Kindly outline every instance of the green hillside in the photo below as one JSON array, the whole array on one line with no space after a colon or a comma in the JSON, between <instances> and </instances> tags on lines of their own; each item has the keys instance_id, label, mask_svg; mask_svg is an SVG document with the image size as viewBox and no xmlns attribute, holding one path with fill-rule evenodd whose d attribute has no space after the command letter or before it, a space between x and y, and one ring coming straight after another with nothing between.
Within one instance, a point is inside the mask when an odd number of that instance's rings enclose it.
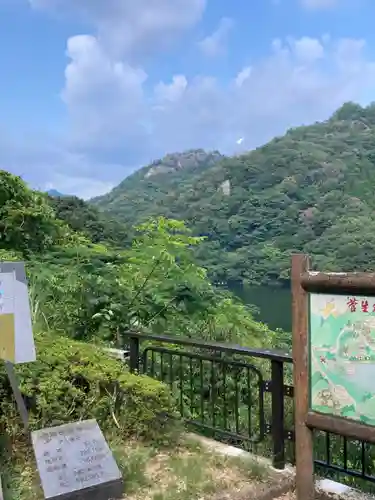
<instances>
[{"instance_id":1,"label":"green hillside","mask_svg":"<svg viewBox=\"0 0 375 500\"><path fill-rule=\"evenodd\" d=\"M198 149L179 153L170 154L137 171L128 177L106 195L92 199L91 203L104 210L119 215L120 220L127 222L130 226L146 219L150 216L163 215L169 211L168 207L173 205L174 201L179 195L181 186L185 186L189 181L217 164L224 156L216 151L208 152Z\"/></svg>"},{"instance_id":2,"label":"green hillside","mask_svg":"<svg viewBox=\"0 0 375 500\"><path fill-rule=\"evenodd\" d=\"M185 220L196 235L204 235L208 239L195 251L200 263L208 267L212 277L218 280L239 279L254 283L281 282L289 277L290 253L297 250L312 253L316 266L326 270L367 270L375 268L375 199L373 195L375 184L375 105L364 108L356 104L346 103L327 121L289 130L283 137L278 137L262 147L239 157L225 158L203 169L198 168L147 176L150 167L144 168L128 178L109 194L95 201L100 207L127 223L133 224L152 215L160 215Z\"/></svg>"}]
</instances>

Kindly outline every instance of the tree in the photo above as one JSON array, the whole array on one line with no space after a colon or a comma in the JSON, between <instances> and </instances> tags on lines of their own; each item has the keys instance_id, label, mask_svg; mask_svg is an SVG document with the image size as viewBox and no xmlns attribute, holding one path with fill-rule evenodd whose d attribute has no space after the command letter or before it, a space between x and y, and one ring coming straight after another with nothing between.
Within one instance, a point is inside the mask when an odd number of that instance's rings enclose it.
<instances>
[{"instance_id":1,"label":"tree","mask_svg":"<svg viewBox=\"0 0 375 500\"><path fill-rule=\"evenodd\" d=\"M57 219L53 210L46 202L45 198L42 194L29 190L24 182L20 178L2 170L0 172L0 244L2 248L16 251L21 253L26 256L34 252L41 252L51 247L62 238L67 235L63 224Z\"/></svg>"}]
</instances>

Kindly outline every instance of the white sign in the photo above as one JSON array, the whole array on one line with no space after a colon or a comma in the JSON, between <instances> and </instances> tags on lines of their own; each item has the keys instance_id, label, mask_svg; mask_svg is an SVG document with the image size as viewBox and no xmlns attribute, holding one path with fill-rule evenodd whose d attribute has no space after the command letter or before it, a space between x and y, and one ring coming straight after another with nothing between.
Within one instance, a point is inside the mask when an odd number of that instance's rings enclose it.
<instances>
[{"instance_id":1,"label":"white sign","mask_svg":"<svg viewBox=\"0 0 375 500\"><path fill-rule=\"evenodd\" d=\"M28 362L36 360L36 355L32 327L31 316L24 262L4 262L0 264L0 358L15 364Z\"/></svg>"}]
</instances>

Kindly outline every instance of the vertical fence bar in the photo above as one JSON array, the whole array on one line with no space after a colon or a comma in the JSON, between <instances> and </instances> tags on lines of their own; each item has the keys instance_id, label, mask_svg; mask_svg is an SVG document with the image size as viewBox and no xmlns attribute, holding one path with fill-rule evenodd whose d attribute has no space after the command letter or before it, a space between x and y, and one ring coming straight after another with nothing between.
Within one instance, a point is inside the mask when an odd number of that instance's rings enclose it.
<instances>
[{"instance_id":1,"label":"vertical fence bar","mask_svg":"<svg viewBox=\"0 0 375 500\"><path fill-rule=\"evenodd\" d=\"M309 260L307 256L302 254L297 254L292 256L292 299L293 365L295 398L295 443L296 465L296 486L297 500L314 500L314 472L313 443L312 432L306 425L306 418L309 408L309 380L308 365L309 361L308 350L308 295L301 285L301 274L308 271L309 267Z\"/></svg>"},{"instance_id":2,"label":"vertical fence bar","mask_svg":"<svg viewBox=\"0 0 375 500\"><path fill-rule=\"evenodd\" d=\"M140 346L140 342L139 338L135 337L131 337L129 338L130 358L130 370L132 373L135 372L139 372L139 364Z\"/></svg>"},{"instance_id":3,"label":"vertical fence bar","mask_svg":"<svg viewBox=\"0 0 375 500\"><path fill-rule=\"evenodd\" d=\"M274 360L271 361L271 370L272 382L271 386L272 390L272 424L271 428L273 445L273 459L272 457L273 466L277 469L284 469L285 465L285 453L284 430L284 383L283 362Z\"/></svg>"}]
</instances>

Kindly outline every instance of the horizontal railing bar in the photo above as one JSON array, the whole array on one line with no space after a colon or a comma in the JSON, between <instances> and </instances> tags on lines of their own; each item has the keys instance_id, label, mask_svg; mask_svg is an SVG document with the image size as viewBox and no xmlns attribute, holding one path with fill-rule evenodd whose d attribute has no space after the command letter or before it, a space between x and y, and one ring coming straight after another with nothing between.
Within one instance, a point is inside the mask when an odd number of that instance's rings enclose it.
<instances>
[{"instance_id":1,"label":"horizontal railing bar","mask_svg":"<svg viewBox=\"0 0 375 500\"><path fill-rule=\"evenodd\" d=\"M243 346L223 343L202 341L184 338L167 336L168 335L158 335L127 331L121 333L130 338L137 338L141 340L160 342L178 345L187 346L205 349L209 349L230 354L235 354L255 357L290 363L293 361L291 354L280 351L261 348L251 348Z\"/></svg>"},{"instance_id":2,"label":"horizontal railing bar","mask_svg":"<svg viewBox=\"0 0 375 500\"><path fill-rule=\"evenodd\" d=\"M301 285L307 292L344 294L351 293L359 293L363 295L370 294L375 294L375 273L328 273L309 271L301 274Z\"/></svg>"},{"instance_id":3,"label":"horizontal railing bar","mask_svg":"<svg viewBox=\"0 0 375 500\"><path fill-rule=\"evenodd\" d=\"M238 361L228 360L217 358L211 356L207 356L199 354L179 351L171 349L155 347L149 346L144 351L145 353L152 352L157 352L161 354L168 354L174 356L178 356L182 358L187 358L193 360L199 360L206 361L220 365L225 365L228 367L235 367L239 368L248 369L256 373L259 379L259 383L263 386L263 376L260 370L256 367L248 363L243 363Z\"/></svg>"},{"instance_id":4,"label":"horizontal railing bar","mask_svg":"<svg viewBox=\"0 0 375 500\"><path fill-rule=\"evenodd\" d=\"M365 475L357 471L351 469L347 469L343 467L333 464L328 464L323 460L319 460L315 459L314 462L315 464L324 469L332 470L332 471L347 475L358 479L362 479L364 481L375 483L375 476Z\"/></svg>"}]
</instances>

